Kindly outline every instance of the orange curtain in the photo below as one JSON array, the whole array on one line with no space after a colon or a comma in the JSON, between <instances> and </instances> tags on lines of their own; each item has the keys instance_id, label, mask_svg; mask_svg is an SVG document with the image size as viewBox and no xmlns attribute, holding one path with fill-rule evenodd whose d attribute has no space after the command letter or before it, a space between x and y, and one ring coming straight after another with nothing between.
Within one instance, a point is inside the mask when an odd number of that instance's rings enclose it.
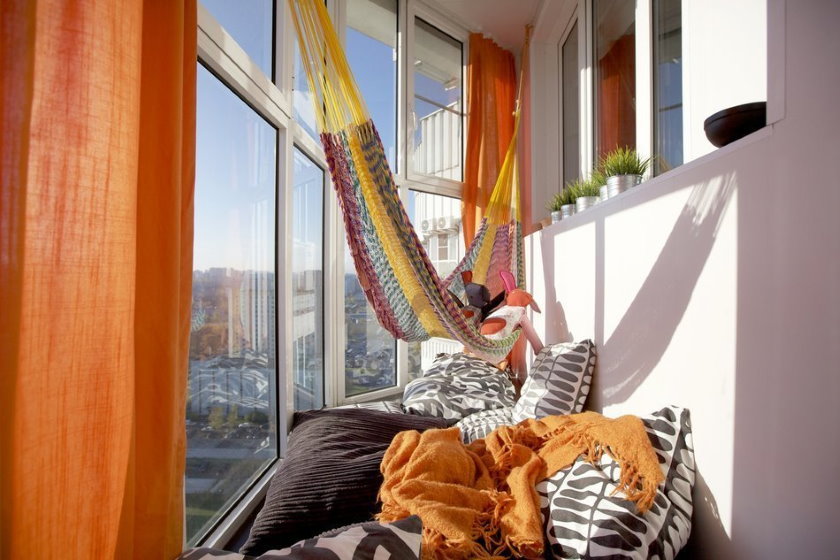
<instances>
[{"instance_id":1,"label":"orange curtain","mask_svg":"<svg viewBox=\"0 0 840 560\"><path fill-rule=\"evenodd\" d=\"M0 6L0 162L0 411L0 556L4 558L171 558L182 550L183 524L184 418L191 282L195 112L196 8L194 0L182 2L129 0L4 0Z\"/></svg>"},{"instance_id":2,"label":"orange curtain","mask_svg":"<svg viewBox=\"0 0 840 560\"><path fill-rule=\"evenodd\" d=\"M512 54L480 34L471 34L469 42L468 87L468 122L464 186L462 198L462 220L465 243L469 246L480 223L494 186L513 132L515 102L517 83L514 58Z\"/></svg>"}]
</instances>

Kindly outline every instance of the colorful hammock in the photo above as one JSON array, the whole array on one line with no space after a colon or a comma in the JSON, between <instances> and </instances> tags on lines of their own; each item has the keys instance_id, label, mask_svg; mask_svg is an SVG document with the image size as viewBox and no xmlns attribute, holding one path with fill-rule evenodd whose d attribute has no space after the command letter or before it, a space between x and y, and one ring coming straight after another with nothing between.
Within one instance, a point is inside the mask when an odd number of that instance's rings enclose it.
<instances>
[{"instance_id":1,"label":"colorful hammock","mask_svg":"<svg viewBox=\"0 0 840 560\"><path fill-rule=\"evenodd\" d=\"M518 105L512 139L479 230L461 262L446 279L441 280L424 249L403 206L378 133L367 111L323 2L319 0L289 0L304 66L312 95L320 136L343 217L349 246L361 286L381 325L394 337L408 341L422 341L434 336L458 340L467 350L496 363L506 356L519 336L519 330L502 339L490 339L481 335L474 324L465 318L452 294L464 299L464 285L460 272L467 270L473 271L473 282L486 285L492 295L504 290L498 271L509 270L523 287L524 274L517 160Z\"/></svg>"}]
</instances>

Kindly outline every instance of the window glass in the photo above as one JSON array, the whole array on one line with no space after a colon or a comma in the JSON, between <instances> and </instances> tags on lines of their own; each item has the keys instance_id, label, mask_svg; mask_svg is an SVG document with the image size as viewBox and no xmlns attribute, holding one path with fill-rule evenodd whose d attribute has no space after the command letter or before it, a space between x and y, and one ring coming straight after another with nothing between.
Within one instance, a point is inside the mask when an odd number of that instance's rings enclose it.
<instances>
[{"instance_id":1,"label":"window glass","mask_svg":"<svg viewBox=\"0 0 840 560\"><path fill-rule=\"evenodd\" d=\"M228 0L200 0L205 7L254 61L266 76L273 78L273 66L274 62L273 53L274 35L274 0L239 0L235 2Z\"/></svg>"},{"instance_id":2,"label":"window glass","mask_svg":"<svg viewBox=\"0 0 840 560\"><path fill-rule=\"evenodd\" d=\"M462 43L445 34L422 20L415 19L414 102L413 171L453 180L462 180L462 123L463 117L462 90Z\"/></svg>"},{"instance_id":3,"label":"window glass","mask_svg":"<svg viewBox=\"0 0 840 560\"><path fill-rule=\"evenodd\" d=\"M636 148L635 73L635 3L627 0L594 0L594 30L596 61L595 69L596 109L595 145L597 158L618 147Z\"/></svg>"},{"instance_id":4,"label":"window glass","mask_svg":"<svg viewBox=\"0 0 840 560\"><path fill-rule=\"evenodd\" d=\"M410 190L406 206L408 214L435 268L442 279L448 276L462 259L465 252L461 227L461 201L456 198ZM464 348L461 344L449 339L441 338L432 338L422 343L414 342L408 344L408 374L411 379L419 376L421 372L429 367L437 354L459 352Z\"/></svg>"},{"instance_id":5,"label":"window glass","mask_svg":"<svg viewBox=\"0 0 840 560\"><path fill-rule=\"evenodd\" d=\"M653 11L654 39L653 43L654 117L654 133L655 157L653 161L654 174L658 174L683 164L682 40L681 0L654 0L652 5Z\"/></svg>"},{"instance_id":6,"label":"window glass","mask_svg":"<svg viewBox=\"0 0 840 560\"><path fill-rule=\"evenodd\" d=\"M319 140L319 136L317 130L317 123L313 101L313 95L310 90L297 42L295 42L294 55L295 64L294 69L293 98L293 115L296 122L314 139Z\"/></svg>"},{"instance_id":7,"label":"window glass","mask_svg":"<svg viewBox=\"0 0 840 560\"><path fill-rule=\"evenodd\" d=\"M346 343L345 366L345 396L351 396L396 385L396 341L378 322L374 311L368 303L358 279L348 245L345 242L345 275L344 282L345 304L345 335Z\"/></svg>"},{"instance_id":8,"label":"window glass","mask_svg":"<svg viewBox=\"0 0 840 560\"><path fill-rule=\"evenodd\" d=\"M372 118L380 135L391 169L396 173L397 97L397 0L348 0L347 8L346 53L353 73Z\"/></svg>"},{"instance_id":9,"label":"window glass","mask_svg":"<svg viewBox=\"0 0 840 560\"><path fill-rule=\"evenodd\" d=\"M296 147L294 153L292 211L292 307L294 399L294 410L320 409L324 404L323 333L323 221L324 172Z\"/></svg>"},{"instance_id":10,"label":"window glass","mask_svg":"<svg viewBox=\"0 0 840 560\"><path fill-rule=\"evenodd\" d=\"M188 542L195 542L243 492L250 482L277 456L276 429L276 360L275 233L277 131L200 64L197 77L197 129L193 293L192 302L187 412L186 515Z\"/></svg>"},{"instance_id":11,"label":"window glass","mask_svg":"<svg viewBox=\"0 0 840 560\"><path fill-rule=\"evenodd\" d=\"M578 27L576 21L561 48L562 72L563 143L563 185L580 177L579 151L579 82L578 59Z\"/></svg>"}]
</instances>

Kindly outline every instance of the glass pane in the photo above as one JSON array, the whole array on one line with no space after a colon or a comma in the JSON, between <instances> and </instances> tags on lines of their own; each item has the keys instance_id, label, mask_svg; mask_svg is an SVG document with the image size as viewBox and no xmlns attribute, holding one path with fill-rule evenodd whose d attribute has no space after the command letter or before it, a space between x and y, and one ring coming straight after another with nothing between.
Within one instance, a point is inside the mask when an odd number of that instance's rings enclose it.
<instances>
[{"instance_id":1,"label":"glass pane","mask_svg":"<svg viewBox=\"0 0 840 560\"><path fill-rule=\"evenodd\" d=\"M562 46L561 58L562 62L562 94L563 116L563 185L580 177L579 154L579 82L578 59L578 27L576 21Z\"/></svg>"},{"instance_id":2,"label":"glass pane","mask_svg":"<svg viewBox=\"0 0 840 560\"><path fill-rule=\"evenodd\" d=\"M683 114L682 91L682 39L681 0L653 0L654 44L654 64L653 69L654 91L654 127L655 143L654 174L658 174L683 164Z\"/></svg>"},{"instance_id":3,"label":"glass pane","mask_svg":"<svg viewBox=\"0 0 840 560\"><path fill-rule=\"evenodd\" d=\"M293 235L292 262L292 280L293 300L292 304L294 399L295 410L319 409L324 405L323 332L323 222L324 171L295 147L294 154L294 167L292 227Z\"/></svg>"},{"instance_id":4,"label":"glass pane","mask_svg":"<svg viewBox=\"0 0 840 560\"><path fill-rule=\"evenodd\" d=\"M396 341L388 332L379 325L374 312L368 303L358 279L348 245L345 241L345 278L344 282L345 300L345 329L346 343L345 366L345 395L351 396L396 385Z\"/></svg>"},{"instance_id":5,"label":"glass pane","mask_svg":"<svg viewBox=\"0 0 840 560\"><path fill-rule=\"evenodd\" d=\"M397 94L397 0L349 0L347 10L346 51L351 68L369 111L380 135L391 169L396 173Z\"/></svg>"},{"instance_id":6,"label":"glass pane","mask_svg":"<svg viewBox=\"0 0 840 560\"><path fill-rule=\"evenodd\" d=\"M228 0L200 0L205 7L253 60L266 76L273 79L274 11L274 0L239 0L235 2Z\"/></svg>"},{"instance_id":7,"label":"glass pane","mask_svg":"<svg viewBox=\"0 0 840 560\"><path fill-rule=\"evenodd\" d=\"M461 201L456 198L410 190L407 202L407 212L431 261L441 278L448 276L455 268L463 257L465 250L461 228ZM408 343L408 373L410 379L418 377L422 371L429 367L437 354L459 352L463 350L463 345L452 340L443 338L433 338L421 343Z\"/></svg>"},{"instance_id":8,"label":"glass pane","mask_svg":"<svg viewBox=\"0 0 840 560\"><path fill-rule=\"evenodd\" d=\"M199 64L197 79L197 129L194 260L187 415L186 514L188 540L193 543L241 494L246 487L277 454L276 431L276 354L275 231L277 131Z\"/></svg>"},{"instance_id":9,"label":"glass pane","mask_svg":"<svg viewBox=\"0 0 840 560\"><path fill-rule=\"evenodd\" d=\"M635 2L628 0L594 0L594 13L596 65L596 123L595 138L596 156L601 156L617 147L636 148L635 73Z\"/></svg>"},{"instance_id":10,"label":"glass pane","mask_svg":"<svg viewBox=\"0 0 840 560\"><path fill-rule=\"evenodd\" d=\"M413 171L455 180L462 180L462 89L462 44L420 19L415 19L414 101L415 125L413 140Z\"/></svg>"},{"instance_id":11,"label":"glass pane","mask_svg":"<svg viewBox=\"0 0 840 560\"><path fill-rule=\"evenodd\" d=\"M313 97L307 79L300 54L299 48L295 41L295 63L293 93L293 106L294 118L301 127L317 141L320 142L317 130L317 124L313 102Z\"/></svg>"}]
</instances>

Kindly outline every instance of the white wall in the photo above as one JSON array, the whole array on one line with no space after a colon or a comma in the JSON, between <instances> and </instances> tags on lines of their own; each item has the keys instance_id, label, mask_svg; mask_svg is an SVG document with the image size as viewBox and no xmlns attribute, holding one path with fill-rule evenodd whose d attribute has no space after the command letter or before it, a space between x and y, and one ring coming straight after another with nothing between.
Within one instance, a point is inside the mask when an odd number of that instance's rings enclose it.
<instances>
[{"instance_id":1,"label":"white wall","mask_svg":"<svg viewBox=\"0 0 840 560\"><path fill-rule=\"evenodd\" d=\"M691 161L715 149L705 136L702 122L717 111L740 104L767 100L767 25L766 0L705 0L701 2L683 0L683 63L686 70L683 75L684 129L684 161Z\"/></svg>"},{"instance_id":2,"label":"white wall","mask_svg":"<svg viewBox=\"0 0 840 560\"><path fill-rule=\"evenodd\" d=\"M548 342L593 337L599 348L599 364L589 405L610 415L651 412L671 402L691 409L698 472L692 539L682 558L836 558L837 509L840 488L834 479L840 471L840 175L830 167L840 153L840 111L839 106L840 3L829 0L799 0L788 3L778 37L784 35L784 49L770 48L771 63L784 66L784 118L761 131L528 238L529 285L544 312L533 320Z\"/></svg>"}]
</instances>

